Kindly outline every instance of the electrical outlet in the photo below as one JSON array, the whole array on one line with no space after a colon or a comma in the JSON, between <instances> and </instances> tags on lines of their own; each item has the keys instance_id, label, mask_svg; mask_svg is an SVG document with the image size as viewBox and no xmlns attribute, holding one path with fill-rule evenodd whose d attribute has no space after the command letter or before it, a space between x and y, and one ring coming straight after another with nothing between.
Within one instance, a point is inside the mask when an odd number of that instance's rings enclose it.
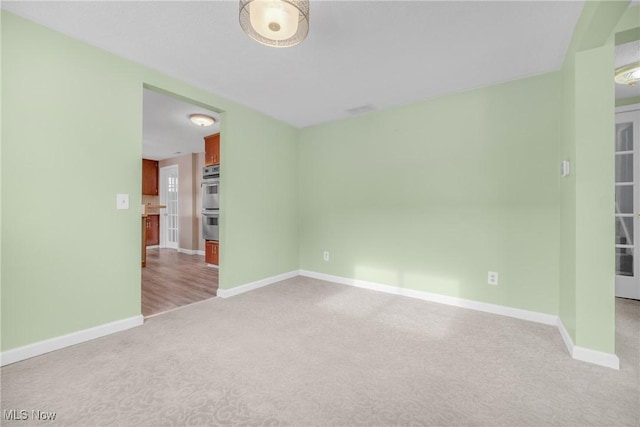
<instances>
[{"instance_id":1,"label":"electrical outlet","mask_svg":"<svg viewBox=\"0 0 640 427\"><path fill-rule=\"evenodd\" d=\"M329 261L329 253L328 251L324 251L323 256L324 261Z\"/></svg>"},{"instance_id":2,"label":"electrical outlet","mask_svg":"<svg viewBox=\"0 0 640 427\"><path fill-rule=\"evenodd\" d=\"M488 284L493 285L498 285L498 272L493 272L489 271L488 274Z\"/></svg>"}]
</instances>

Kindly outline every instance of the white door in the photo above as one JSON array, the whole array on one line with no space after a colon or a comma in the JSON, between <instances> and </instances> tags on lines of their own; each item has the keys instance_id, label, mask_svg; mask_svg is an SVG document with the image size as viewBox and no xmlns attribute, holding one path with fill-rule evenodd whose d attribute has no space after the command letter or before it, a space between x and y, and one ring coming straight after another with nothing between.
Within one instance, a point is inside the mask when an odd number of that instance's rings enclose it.
<instances>
[{"instance_id":1,"label":"white door","mask_svg":"<svg viewBox=\"0 0 640 427\"><path fill-rule=\"evenodd\" d=\"M160 247L178 249L179 230L178 229L178 165L171 166L160 168L160 204L167 207L161 210L160 219Z\"/></svg>"},{"instance_id":2,"label":"white door","mask_svg":"<svg viewBox=\"0 0 640 427\"><path fill-rule=\"evenodd\" d=\"M615 162L615 249L616 271L616 296L627 298L640 299L640 254L637 247L640 242L640 229L638 217L640 210L640 107L636 106L635 110L631 107L626 107L624 112L616 113Z\"/></svg>"}]
</instances>

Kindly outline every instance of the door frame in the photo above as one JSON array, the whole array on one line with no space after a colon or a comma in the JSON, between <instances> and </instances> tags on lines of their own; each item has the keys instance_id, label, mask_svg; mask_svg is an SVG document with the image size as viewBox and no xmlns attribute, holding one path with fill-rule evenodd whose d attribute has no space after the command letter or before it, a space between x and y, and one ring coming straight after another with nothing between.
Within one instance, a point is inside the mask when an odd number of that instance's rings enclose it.
<instances>
[{"instance_id":1,"label":"door frame","mask_svg":"<svg viewBox=\"0 0 640 427\"><path fill-rule=\"evenodd\" d=\"M640 200L640 120L632 118L633 125L633 168L634 192L633 196L634 200L633 205L633 266L634 276L625 276L615 275L615 293L616 297L640 299L640 252L639 248L640 238ZM634 112L640 113L640 104L628 105L630 106L619 107L615 109L616 117L615 123L618 124L618 114L626 114L630 115Z\"/></svg>"},{"instance_id":2,"label":"door frame","mask_svg":"<svg viewBox=\"0 0 640 427\"><path fill-rule=\"evenodd\" d=\"M167 178L168 172L175 170L175 173L178 178L178 189L180 184L179 175L179 165L177 164L161 167L159 173L159 183L160 205L167 205ZM179 249L179 243L180 232L179 219L179 213L176 224L177 230L177 240L175 246L169 246L167 242L167 237L168 233L167 228L167 208L165 208L165 212L160 212L160 235L159 248L166 248ZM179 192L178 190L177 211L179 212Z\"/></svg>"}]
</instances>

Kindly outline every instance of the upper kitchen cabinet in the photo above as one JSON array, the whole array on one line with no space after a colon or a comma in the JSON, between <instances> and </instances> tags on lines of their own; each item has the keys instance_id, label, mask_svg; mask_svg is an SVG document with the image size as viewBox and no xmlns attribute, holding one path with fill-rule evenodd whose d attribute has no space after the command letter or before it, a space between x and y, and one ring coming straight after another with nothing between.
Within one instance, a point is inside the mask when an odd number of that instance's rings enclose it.
<instances>
[{"instance_id":1,"label":"upper kitchen cabinet","mask_svg":"<svg viewBox=\"0 0 640 427\"><path fill-rule=\"evenodd\" d=\"M220 163L220 133L204 137L205 143L205 166L215 165Z\"/></svg>"},{"instance_id":2,"label":"upper kitchen cabinet","mask_svg":"<svg viewBox=\"0 0 640 427\"><path fill-rule=\"evenodd\" d=\"M142 159L142 195L159 195L158 186L159 182L158 175L158 161L150 160L146 159Z\"/></svg>"}]
</instances>

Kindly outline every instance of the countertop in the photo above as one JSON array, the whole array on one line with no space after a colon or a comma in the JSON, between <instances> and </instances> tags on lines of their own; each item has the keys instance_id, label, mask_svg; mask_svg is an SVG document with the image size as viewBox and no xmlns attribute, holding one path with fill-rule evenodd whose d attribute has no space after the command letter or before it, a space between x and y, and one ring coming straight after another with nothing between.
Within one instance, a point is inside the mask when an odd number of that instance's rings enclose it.
<instances>
[{"instance_id":1,"label":"countertop","mask_svg":"<svg viewBox=\"0 0 640 427\"><path fill-rule=\"evenodd\" d=\"M142 214L145 215L159 215L159 209L163 209L166 208L166 205L142 204Z\"/></svg>"}]
</instances>

